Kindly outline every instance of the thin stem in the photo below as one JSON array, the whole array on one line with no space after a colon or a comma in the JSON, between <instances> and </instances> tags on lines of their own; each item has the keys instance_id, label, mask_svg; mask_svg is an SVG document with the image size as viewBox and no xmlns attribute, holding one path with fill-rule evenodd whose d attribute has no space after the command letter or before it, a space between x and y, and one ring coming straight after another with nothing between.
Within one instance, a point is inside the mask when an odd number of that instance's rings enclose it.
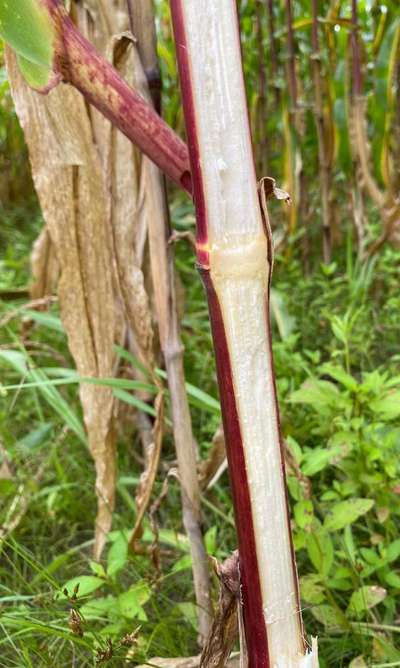
<instances>
[{"instance_id":1,"label":"thin stem","mask_svg":"<svg viewBox=\"0 0 400 668\"><path fill-rule=\"evenodd\" d=\"M153 278L154 292L161 346L166 366L171 405L174 442L177 455L182 499L183 523L190 542L193 575L199 622L199 639L201 646L205 642L211 626L212 614L208 560L202 534L201 499L197 471L196 450L185 383L183 360L184 350L181 339L175 287L176 283L173 245L168 243L171 233L165 183L161 173L154 166L148 165L151 178L153 205L151 214L148 219L149 231L150 258ZM133 25L132 30L135 34L141 60L148 79L149 72L159 72L157 53L153 0L136 0L133 7L129 0ZM156 97L152 90L153 104L160 106L160 86ZM151 91L151 80L148 85Z\"/></svg>"},{"instance_id":2,"label":"thin stem","mask_svg":"<svg viewBox=\"0 0 400 668\"><path fill-rule=\"evenodd\" d=\"M292 0L286 0L287 28L287 38L288 60L288 77L289 91L292 107L292 113L296 114L298 103L298 91L296 69L295 43L294 39L293 22L293 15Z\"/></svg>"},{"instance_id":3,"label":"thin stem","mask_svg":"<svg viewBox=\"0 0 400 668\"><path fill-rule=\"evenodd\" d=\"M331 219L329 202L330 192L330 182L331 172L329 164L326 146L325 129L325 122L323 104L323 82L321 70L321 56L319 48L318 21L318 0L312 0L312 46L313 50L312 59L312 65L314 85L314 99L315 97L314 112L315 122L317 131L320 179L320 187L322 207L323 241L323 259L327 265L331 260Z\"/></svg>"},{"instance_id":4,"label":"thin stem","mask_svg":"<svg viewBox=\"0 0 400 668\"><path fill-rule=\"evenodd\" d=\"M280 87L276 84L278 76L278 50L275 35L275 20L274 15L273 0L267 0L267 9L269 30L270 52L270 57L271 61L270 65L271 71L271 79L275 94L275 99L276 107L279 108L280 104Z\"/></svg>"},{"instance_id":5,"label":"thin stem","mask_svg":"<svg viewBox=\"0 0 400 668\"><path fill-rule=\"evenodd\" d=\"M126 0L131 31L137 41L137 46L148 84L154 107L159 115L161 112L161 95L162 87L161 74L157 52L157 39L154 16L153 0Z\"/></svg>"},{"instance_id":6,"label":"thin stem","mask_svg":"<svg viewBox=\"0 0 400 668\"><path fill-rule=\"evenodd\" d=\"M266 175L268 160L268 140L266 128L268 111L267 104L267 81L265 64L264 43L264 34L262 16L262 9L261 2L264 0L256 0L256 26L257 34L258 56L259 92L259 107L257 117L257 145L259 161L259 165L261 170L261 174Z\"/></svg>"},{"instance_id":7,"label":"thin stem","mask_svg":"<svg viewBox=\"0 0 400 668\"><path fill-rule=\"evenodd\" d=\"M352 0L352 21L353 27L351 35L352 52L353 88L353 92L354 96L362 96L362 79L361 62L360 47L358 37L358 31L359 27L358 22L358 4L357 0Z\"/></svg>"}]
</instances>

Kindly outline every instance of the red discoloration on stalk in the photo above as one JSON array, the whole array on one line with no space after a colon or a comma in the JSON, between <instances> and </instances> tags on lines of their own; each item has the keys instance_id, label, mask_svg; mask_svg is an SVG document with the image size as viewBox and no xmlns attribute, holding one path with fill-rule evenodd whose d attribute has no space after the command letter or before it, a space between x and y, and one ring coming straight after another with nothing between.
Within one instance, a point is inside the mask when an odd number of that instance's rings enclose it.
<instances>
[{"instance_id":1,"label":"red discoloration on stalk","mask_svg":"<svg viewBox=\"0 0 400 668\"><path fill-rule=\"evenodd\" d=\"M156 163L165 174L191 194L191 182L189 157L186 145L158 115L148 103L125 82L111 65L97 53L93 46L81 35L72 22L59 0L41 0L43 6L47 9L55 27L56 37L54 70L62 75L64 81L70 83L83 93L85 99L92 104L149 157Z\"/></svg>"},{"instance_id":2,"label":"red discoloration on stalk","mask_svg":"<svg viewBox=\"0 0 400 668\"><path fill-rule=\"evenodd\" d=\"M218 379L226 444L237 529L241 570L241 578L244 621L249 662L250 668L269 668L267 636L263 610L250 498L239 418L235 399L231 364L223 319L218 299L208 270L199 269L206 289L216 357Z\"/></svg>"},{"instance_id":3,"label":"red discoloration on stalk","mask_svg":"<svg viewBox=\"0 0 400 668\"><path fill-rule=\"evenodd\" d=\"M175 40L182 95L185 115L185 123L187 134L193 183L193 192L196 209L196 233L198 248L204 248L208 242L207 213L201 169L200 154L197 135L195 106L192 91L190 64L188 54L182 4L181 0L171 0L171 10ZM198 256L198 263L208 265L208 253L201 252Z\"/></svg>"}]
</instances>

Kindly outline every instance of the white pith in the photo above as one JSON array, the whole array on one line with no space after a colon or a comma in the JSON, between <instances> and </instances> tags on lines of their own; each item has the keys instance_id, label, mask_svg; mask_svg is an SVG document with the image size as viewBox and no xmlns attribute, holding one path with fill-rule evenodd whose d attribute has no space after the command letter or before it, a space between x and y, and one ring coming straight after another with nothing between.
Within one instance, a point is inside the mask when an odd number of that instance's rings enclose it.
<instances>
[{"instance_id":1,"label":"white pith","mask_svg":"<svg viewBox=\"0 0 400 668\"><path fill-rule=\"evenodd\" d=\"M192 81L198 142L207 213L211 278L221 307L231 362L236 403L240 422L251 501L261 588L271 668L308 668L315 664L316 652L304 654L296 592L297 587L293 569L279 437L265 308L268 288L268 250L259 208L247 114L247 106L243 83L235 0L181 0L182 4Z\"/></svg>"}]
</instances>

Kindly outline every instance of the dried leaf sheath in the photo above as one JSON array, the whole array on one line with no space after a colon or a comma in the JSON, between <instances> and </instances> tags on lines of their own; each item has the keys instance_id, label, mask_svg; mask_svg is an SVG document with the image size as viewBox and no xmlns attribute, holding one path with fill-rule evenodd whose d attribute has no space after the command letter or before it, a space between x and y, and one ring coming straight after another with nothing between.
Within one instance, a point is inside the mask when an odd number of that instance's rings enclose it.
<instances>
[{"instance_id":1,"label":"dried leaf sheath","mask_svg":"<svg viewBox=\"0 0 400 668\"><path fill-rule=\"evenodd\" d=\"M258 199L242 74L236 5L233 0L210 3L205 0L171 0L172 11L191 160L193 184L198 224L198 259L208 298L215 350L231 481L237 522L246 636L250 666L298 667L308 665L312 657L305 653L298 599L297 580L291 542L270 343L268 309L270 275L272 258Z\"/></svg>"},{"instance_id":2,"label":"dried leaf sheath","mask_svg":"<svg viewBox=\"0 0 400 668\"><path fill-rule=\"evenodd\" d=\"M16 65L14 56L10 50L7 57L8 69L15 105L28 144L35 185L60 268L59 293L61 314L68 337L68 343L79 372L83 376L108 377L112 375L114 330L115 324L114 300L110 269L112 258L109 242L103 181L98 156L92 142L91 128L84 101L80 95L70 87L61 85L45 97L33 92L23 81ZM113 426L113 398L111 389L92 385L83 385L80 392L89 444L96 465L96 491L98 499L98 512L96 526L95 557L100 556L111 522L115 493L115 438ZM74 114L67 113L74 108Z\"/></svg>"}]
</instances>

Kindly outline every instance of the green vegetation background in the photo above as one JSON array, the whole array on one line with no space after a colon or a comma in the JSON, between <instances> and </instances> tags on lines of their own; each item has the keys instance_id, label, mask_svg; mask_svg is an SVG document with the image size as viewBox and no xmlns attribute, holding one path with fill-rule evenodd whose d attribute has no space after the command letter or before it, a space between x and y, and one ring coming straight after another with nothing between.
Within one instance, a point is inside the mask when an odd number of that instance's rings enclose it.
<instances>
[{"instance_id":1,"label":"green vegetation background","mask_svg":"<svg viewBox=\"0 0 400 668\"><path fill-rule=\"evenodd\" d=\"M321 212L318 171L318 149L313 117L309 3L295 0L295 32L304 129L300 148L306 175L306 214L277 251L273 283L274 353L283 429L288 455L288 482L306 632L319 637L321 667L400 666L400 509L400 353L399 349L400 251L387 244L374 257L359 260L350 197L355 184L347 120L349 75L348 34L345 23L326 24L323 40L324 75L331 91L337 146L332 177L333 203L340 233L330 265L321 261ZM130 649L132 666L154 656L188 656L196 653L196 627L188 545L182 531L178 483L173 480L156 518L160 529L161 572L157 572L148 553L132 558L127 552L127 536L135 515L134 493L141 471L137 436L125 426L119 437L119 473L117 509L104 563L94 564L90 558L95 510L93 463L79 436L82 425L77 382L56 304L41 314L26 308L30 250L43 224L32 186L24 142L13 111L4 66L0 70L0 170L1 174L0 343L1 392L0 401L0 444L7 452L10 475L0 475L1 526L8 525L21 507L25 508L16 527L0 545L0 667L93 666L103 658L106 665L124 666L128 649L120 640L138 630ZM284 118L290 106L285 76L287 57L284 7L277 3L276 17L279 69L273 83L270 78L269 41L266 25L261 41L267 79L267 119L260 127L260 41L255 19L255 2L241 2L243 46L251 116L257 141L257 164L284 185L291 158ZM183 333L186 351L185 364L195 431L201 456L205 458L220 420L215 372L205 298L190 248L183 242L177 245L177 266L184 289ZM376 96L387 89L393 36L400 20L397 2L376 3L360 2L372 160L375 179L384 187L381 157L394 111L389 93L376 104ZM208 554L223 560L236 546L227 473L204 497L204 521ZM183 121L166 2L159 2L160 55L163 66L165 118L182 132ZM177 231L194 230L193 206L179 193L171 192L172 222ZM162 465L155 492L160 492L163 479L175 457L168 427ZM380 232L379 214L366 200L367 238L374 240ZM287 226L287 212L276 202L270 208L277 238ZM71 608L84 616L84 636L70 631ZM149 547L155 539L148 524L143 541ZM338 3L342 17L349 16L349 2ZM112 639L114 655L106 659ZM29 331L29 350L25 345L26 327ZM308 238L307 257L304 253L304 238ZM278 89L280 104L272 102Z\"/></svg>"}]
</instances>

